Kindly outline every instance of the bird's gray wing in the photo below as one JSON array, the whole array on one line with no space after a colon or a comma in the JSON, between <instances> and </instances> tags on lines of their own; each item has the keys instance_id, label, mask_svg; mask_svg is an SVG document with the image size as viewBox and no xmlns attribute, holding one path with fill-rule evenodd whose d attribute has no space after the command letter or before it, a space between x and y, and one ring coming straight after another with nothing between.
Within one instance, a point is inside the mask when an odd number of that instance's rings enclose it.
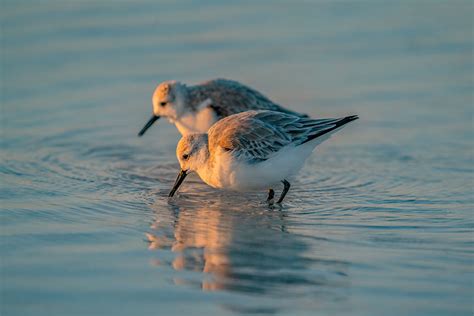
<instances>
[{"instance_id":1,"label":"bird's gray wing","mask_svg":"<svg viewBox=\"0 0 474 316\"><path fill-rule=\"evenodd\" d=\"M299 117L279 112L262 110L264 111L249 111L230 116L219 121L209 129L209 144L210 152L219 148L231 152L237 157L254 162L263 161L268 159L284 147L289 145L297 146L324 135L349 122L357 118L356 116L352 116L338 119L311 119Z\"/></svg>"},{"instance_id":2,"label":"bird's gray wing","mask_svg":"<svg viewBox=\"0 0 474 316\"><path fill-rule=\"evenodd\" d=\"M291 144L291 137L281 130L278 126L274 126L256 117L257 111L248 111L224 118L219 121L210 128L208 132L209 136L209 149L211 153L219 148L230 152L238 158L251 162L257 162L266 160L285 146ZM296 116L290 116L289 119L297 120Z\"/></svg>"},{"instance_id":3,"label":"bird's gray wing","mask_svg":"<svg viewBox=\"0 0 474 316\"><path fill-rule=\"evenodd\" d=\"M195 95L195 99L201 102L208 98L211 100L210 107L213 108L216 113L219 117L223 117L249 110L271 110L303 117L307 115L297 113L289 110L275 103L261 93L247 86L236 81L224 79L215 79L196 85L191 93Z\"/></svg>"},{"instance_id":4,"label":"bird's gray wing","mask_svg":"<svg viewBox=\"0 0 474 316\"><path fill-rule=\"evenodd\" d=\"M327 134L352 121L358 119L357 115L340 118L312 119L304 117L298 117L294 120L287 117L295 117L284 113L269 111L260 111L255 116L256 118L273 126L277 126L280 130L291 138L291 143L296 146L300 145Z\"/></svg>"}]
</instances>

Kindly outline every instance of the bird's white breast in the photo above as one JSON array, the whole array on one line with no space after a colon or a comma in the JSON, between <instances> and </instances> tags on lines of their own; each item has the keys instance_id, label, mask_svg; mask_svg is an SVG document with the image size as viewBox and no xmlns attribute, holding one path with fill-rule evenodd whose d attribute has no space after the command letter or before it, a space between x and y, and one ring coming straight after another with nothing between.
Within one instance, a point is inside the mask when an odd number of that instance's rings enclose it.
<instances>
[{"instance_id":1,"label":"bird's white breast","mask_svg":"<svg viewBox=\"0 0 474 316\"><path fill-rule=\"evenodd\" d=\"M183 136L194 133L206 133L208 130L218 119L213 109L209 107L205 107L195 112L191 112L187 113L174 122L176 126L179 131Z\"/></svg>"}]
</instances>

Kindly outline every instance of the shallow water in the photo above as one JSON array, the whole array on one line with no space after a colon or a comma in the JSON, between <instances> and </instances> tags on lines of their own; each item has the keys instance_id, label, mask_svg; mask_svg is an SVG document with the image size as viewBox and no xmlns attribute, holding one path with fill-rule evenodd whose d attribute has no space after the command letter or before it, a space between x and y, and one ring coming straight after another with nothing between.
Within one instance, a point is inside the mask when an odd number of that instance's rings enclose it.
<instances>
[{"instance_id":1,"label":"shallow water","mask_svg":"<svg viewBox=\"0 0 474 316\"><path fill-rule=\"evenodd\" d=\"M471 315L473 311L473 123L472 2L441 2L340 4L301 2L256 3L190 2L186 4L151 1L124 3L2 1L1 128L2 135L0 248L1 258L1 315L211 315L259 314L320 315ZM167 122L160 122L139 139L136 134L151 114L151 94L158 81L175 78L191 83L214 77L232 78L254 86L278 102L314 116L331 117L357 113L360 117L318 148L294 182L283 208L270 208L263 203L265 192L244 195L219 192L204 185L196 178L187 179L175 199L166 198L178 170L174 150L179 134Z\"/></svg>"}]
</instances>

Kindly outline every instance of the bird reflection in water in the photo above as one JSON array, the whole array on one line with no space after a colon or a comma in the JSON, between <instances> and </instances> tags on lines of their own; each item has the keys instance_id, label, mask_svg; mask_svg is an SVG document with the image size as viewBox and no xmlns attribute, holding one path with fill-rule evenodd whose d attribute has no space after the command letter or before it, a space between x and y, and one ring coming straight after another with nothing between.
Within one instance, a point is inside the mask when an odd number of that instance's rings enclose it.
<instances>
[{"instance_id":1,"label":"bird reflection in water","mask_svg":"<svg viewBox=\"0 0 474 316\"><path fill-rule=\"evenodd\" d=\"M202 281L202 289L207 290L218 290L223 287L217 281L229 274L229 258L226 252L230 242L230 234L223 230L219 229L219 224L221 220L221 214L205 207L195 210L188 209L178 212L172 237L165 235L157 235L150 233L146 233L147 238L150 243L149 249L168 249L177 254L171 264L174 270L187 270L208 273L216 279L207 279ZM153 226L156 233L160 232L160 227L162 223L155 222ZM186 281L175 279L175 283L186 283Z\"/></svg>"},{"instance_id":2,"label":"bird reflection in water","mask_svg":"<svg viewBox=\"0 0 474 316\"><path fill-rule=\"evenodd\" d=\"M261 205L249 205L248 200L236 201L232 198L232 203L225 198L210 203L200 197L194 197L190 194L175 201L167 207L155 205L156 217L150 231L146 233L150 250L162 249L176 253L171 261L163 264L162 256L157 252L159 259L155 262L159 265L168 264L178 271L195 271L205 273L204 278L200 278L197 285L204 290L223 290L257 294L270 294L274 297L303 296L313 293L328 295L328 288L348 287L347 263L331 260L318 259L302 237L288 232L287 226L291 225L284 210L271 210ZM193 280L174 279L176 284L196 284Z\"/></svg>"}]
</instances>

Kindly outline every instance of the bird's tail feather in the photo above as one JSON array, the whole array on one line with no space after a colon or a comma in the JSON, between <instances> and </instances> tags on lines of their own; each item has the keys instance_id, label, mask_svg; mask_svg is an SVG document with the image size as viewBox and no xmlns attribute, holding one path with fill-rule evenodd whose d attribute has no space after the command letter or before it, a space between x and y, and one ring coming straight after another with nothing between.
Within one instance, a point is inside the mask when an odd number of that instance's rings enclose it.
<instances>
[{"instance_id":1,"label":"bird's tail feather","mask_svg":"<svg viewBox=\"0 0 474 316\"><path fill-rule=\"evenodd\" d=\"M321 129L320 125L324 122L319 122L319 123L315 121L314 132L315 133L309 133L308 137L300 144L303 144L315 139L319 138L345 125L346 124L359 118L357 115L348 116L337 120L333 120L332 125L331 123L332 126L325 129ZM325 124L329 123L329 119L327 123Z\"/></svg>"}]
</instances>

